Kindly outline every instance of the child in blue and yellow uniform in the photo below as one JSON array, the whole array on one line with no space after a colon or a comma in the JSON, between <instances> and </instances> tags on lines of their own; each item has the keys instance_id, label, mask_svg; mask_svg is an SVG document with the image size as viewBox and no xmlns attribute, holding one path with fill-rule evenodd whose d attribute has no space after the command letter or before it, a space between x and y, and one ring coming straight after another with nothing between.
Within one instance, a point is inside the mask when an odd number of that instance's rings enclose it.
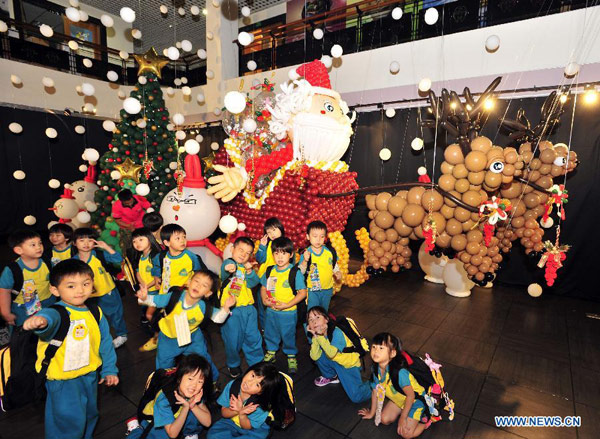
<instances>
[{"instance_id":1,"label":"child in blue and yellow uniform","mask_svg":"<svg viewBox=\"0 0 600 439\"><path fill-rule=\"evenodd\" d=\"M151 231L145 227L136 229L132 233L132 246L135 251L133 265L136 272L136 277L139 285L145 289L149 295L154 295L158 294L158 287L156 284L156 280L152 274L153 263L153 259L161 250L160 246L156 241ZM138 349L144 352L155 350L157 345L158 332ZM144 319L149 324L157 308L150 306L145 308Z\"/></svg>"},{"instance_id":2,"label":"child in blue and yellow uniform","mask_svg":"<svg viewBox=\"0 0 600 439\"><path fill-rule=\"evenodd\" d=\"M352 402L357 403L367 400L371 395L371 389L368 382L363 382L361 376L361 360L358 352L344 352L345 349L354 348L351 340L331 321L324 308L315 305L307 313L307 330L311 344L310 357L316 363L322 375L314 380L316 386L320 387L341 382L343 388Z\"/></svg>"},{"instance_id":3,"label":"child in blue and yellow uniform","mask_svg":"<svg viewBox=\"0 0 600 439\"><path fill-rule=\"evenodd\" d=\"M286 234L283 226L277 217L271 217L264 223L264 236L261 238L259 247L255 257L256 261L260 264L258 272L259 279L263 276L269 266L275 265L272 250L272 241ZM266 310L261 298L260 289L257 298L258 318L260 327L264 330L265 324Z\"/></svg>"},{"instance_id":4,"label":"child in blue and yellow uniform","mask_svg":"<svg viewBox=\"0 0 600 439\"><path fill-rule=\"evenodd\" d=\"M105 242L96 240L97 234L92 228L80 228L74 231L73 239L73 243L77 251L73 258L78 259L88 264L94 273L94 292L89 299L101 307L110 325L114 329L116 337L113 342L115 348L122 346L127 340L127 331L123 314L123 307L120 295L117 289L110 273L106 271L107 267L103 266L102 258L108 263L120 263L122 259L121 255L117 252ZM101 256L98 252L102 252Z\"/></svg>"},{"instance_id":5,"label":"child in blue and yellow uniform","mask_svg":"<svg viewBox=\"0 0 600 439\"><path fill-rule=\"evenodd\" d=\"M159 294L165 294L172 286L183 286L189 279L195 271L205 267L197 255L186 249L187 243L186 232L184 228L176 224L166 224L160 231L160 235L163 245L169 250L153 257L153 264L152 273L156 280L156 284L160 286Z\"/></svg>"},{"instance_id":6,"label":"child in blue and yellow uniform","mask_svg":"<svg viewBox=\"0 0 600 439\"><path fill-rule=\"evenodd\" d=\"M375 416L375 425L382 423L386 425L393 423L399 418L398 422L397 433L405 439L418 437L432 422L420 423L425 410L425 404L416 396L424 396L425 390L406 367L406 361L402 355L402 349L400 341L396 336L388 333L378 333L373 339L371 347L371 357L373 361L372 378L372 400L371 407L359 410L359 414L364 419L371 419ZM384 407L383 403L386 397L391 400Z\"/></svg>"},{"instance_id":7,"label":"child in blue and yellow uniform","mask_svg":"<svg viewBox=\"0 0 600 439\"><path fill-rule=\"evenodd\" d=\"M218 279L213 273L207 270L201 270L194 273L187 286L182 292L179 288L179 297L172 310L159 321L159 329L156 368L169 368L175 366L175 358L181 354L196 353L207 359L211 365L214 380L218 379L219 373L208 352L205 340L200 327L207 313L215 323L223 323L230 314L230 309L235 303L235 297L229 297L220 309L213 310L206 302L218 289ZM159 308L166 308L171 300L172 295L177 293L179 287L172 287L168 293L157 295L148 295L148 290L141 286L137 296L142 304ZM185 314L189 326L185 328L178 328L175 320L179 314ZM179 339L185 336L189 334L190 342L186 344L181 344Z\"/></svg>"},{"instance_id":8,"label":"child in blue and yellow uniform","mask_svg":"<svg viewBox=\"0 0 600 439\"><path fill-rule=\"evenodd\" d=\"M210 375L210 366L207 360L197 354L183 355L178 363L177 369L172 380L168 381L160 390L154 399L146 404L142 411L145 416L151 417L152 423L142 419L141 424L134 417L127 422L130 429L126 439L137 439L143 436L144 432L150 428L145 439L165 439L178 437L182 435L186 438L197 437L203 430L211 425L211 414L207 407L206 402L212 396L212 381Z\"/></svg>"},{"instance_id":9,"label":"child in blue and yellow uniform","mask_svg":"<svg viewBox=\"0 0 600 439\"><path fill-rule=\"evenodd\" d=\"M241 374L241 361L239 351L243 351L249 367L263 360L264 353L262 345L262 338L258 327L257 314L251 289L258 285L260 281L249 260L253 252L254 244L252 240L246 237L238 237L234 243L232 257L225 260L221 267L222 290L220 300L221 307L225 304L230 295L236 297L236 306L232 309L232 314L221 327L221 333L225 346L227 367L230 375L235 378Z\"/></svg>"},{"instance_id":10,"label":"child in blue and yellow uniform","mask_svg":"<svg viewBox=\"0 0 600 439\"><path fill-rule=\"evenodd\" d=\"M51 262L53 266L62 261L72 257L72 249L71 242L73 234L73 228L66 224L60 223L56 223L49 228L49 239L52 244L50 255Z\"/></svg>"},{"instance_id":11,"label":"child in blue and yellow uniform","mask_svg":"<svg viewBox=\"0 0 600 439\"><path fill-rule=\"evenodd\" d=\"M17 231L10 235L8 239L9 247L20 257L2 270L0 278L0 311L3 319L10 325L21 326L26 319L43 308L51 305L56 301L49 291L49 276L50 268L42 258L44 249L40 235L33 231ZM15 281L21 281L21 285L16 285Z\"/></svg>"},{"instance_id":12,"label":"child in blue and yellow uniform","mask_svg":"<svg viewBox=\"0 0 600 439\"><path fill-rule=\"evenodd\" d=\"M217 402L221 407L222 418L215 423L208 432L207 439L221 439L242 438L263 439L268 437L270 430L267 420L270 411L277 403L277 392L286 387L281 385L282 376L273 364L259 363L249 368L245 375L227 383Z\"/></svg>"},{"instance_id":13,"label":"child in blue and yellow uniform","mask_svg":"<svg viewBox=\"0 0 600 439\"><path fill-rule=\"evenodd\" d=\"M297 361L296 356L297 352L296 341L297 304L306 298L306 287L303 275L300 270L296 270L295 279L290 279L290 275L293 265L290 261L294 254L293 242L289 238L281 237L274 240L272 246L275 265L266 272L261 279L261 293L263 301L268 308L267 310L264 335L267 351L264 358L264 362L274 362L276 353L279 348L280 343L284 343L282 349L288 360L288 372L297 373ZM294 281L294 288L289 284Z\"/></svg>"},{"instance_id":14,"label":"child in blue and yellow uniform","mask_svg":"<svg viewBox=\"0 0 600 439\"><path fill-rule=\"evenodd\" d=\"M107 321L99 309L99 322L84 303L91 296L94 286L92 269L86 264L80 261L71 259L59 263L52 270L50 276L50 289L53 295L61 297L56 306L63 306L69 314L70 326L67 336L56 352L47 369L45 419L45 439L80 438L91 439L98 419L97 398L98 383L104 383L108 386L113 386L118 384L115 352ZM44 309L26 320L23 326L25 330L35 330L40 339L38 343L36 369L40 373L46 349L58 330L61 322L60 314L56 309ZM98 371L101 367L101 378L98 382Z\"/></svg>"},{"instance_id":15,"label":"child in blue and yellow uniform","mask_svg":"<svg viewBox=\"0 0 600 439\"><path fill-rule=\"evenodd\" d=\"M307 282L308 293L307 306L308 311L314 306L320 306L327 311L333 294L334 278L339 281L341 278L341 272L337 264L333 262L334 256L333 251L326 246L327 230L325 223L318 221L312 221L307 227L307 239L311 244L302 255L299 265L305 274L308 269Z\"/></svg>"}]
</instances>

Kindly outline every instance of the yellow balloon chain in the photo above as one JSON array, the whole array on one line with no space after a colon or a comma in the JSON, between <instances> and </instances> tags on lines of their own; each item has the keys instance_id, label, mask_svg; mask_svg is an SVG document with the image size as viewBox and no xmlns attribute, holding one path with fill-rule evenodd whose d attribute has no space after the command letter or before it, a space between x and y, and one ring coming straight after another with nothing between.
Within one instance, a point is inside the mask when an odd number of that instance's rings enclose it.
<instances>
[{"instance_id":1,"label":"yellow balloon chain","mask_svg":"<svg viewBox=\"0 0 600 439\"><path fill-rule=\"evenodd\" d=\"M342 281L334 283L334 293L340 292L342 286L346 285L350 287L357 287L363 284L369 277L366 271L368 263L369 245L370 239L368 231L364 228L355 231L356 237L363 252L364 258L362 265L356 273L352 274L349 273L349 252L344 238L340 231L332 232L328 234L330 242L337 254L339 267L342 274Z\"/></svg>"}]
</instances>

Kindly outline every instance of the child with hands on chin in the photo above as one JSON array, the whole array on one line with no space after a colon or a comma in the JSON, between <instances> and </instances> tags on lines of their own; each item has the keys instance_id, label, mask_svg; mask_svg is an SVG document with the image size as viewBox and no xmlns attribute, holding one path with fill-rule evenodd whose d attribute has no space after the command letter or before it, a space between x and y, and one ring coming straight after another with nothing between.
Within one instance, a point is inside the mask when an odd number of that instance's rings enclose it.
<instances>
[{"instance_id":1,"label":"child with hands on chin","mask_svg":"<svg viewBox=\"0 0 600 439\"><path fill-rule=\"evenodd\" d=\"M34 330L40 339L38 343L36 369L40 373L44 373L45 368L47 395L45 409L45 439L61 439L72 437L91 439L98 419L97 398L97 385L104 383L108 386L116 386L119 381L117 374L116 357L107 321L100 308L93 304L86 305L86 300L91 296L94 286L92 269L82 261L70 259L57 264L50 273L50 292L61 299L56 305L42 310L25 321L22 327L26 330ZM68 314L70 323L67 335L58 348L47 366L43 365L47 350L61 326L62 318L57 307L64 307ZM99 369L101 378L97 381Z\"/></svg>"},{"instance_id":2,"label":"child with hands on chin","mask_svg":"<svg viewBox=\"0 0 600 439\"><path fill-rule=\"evenodd\" d=\"M404 439L416 438L432 424L429 418L425 424L422 420L426 408L420 397L425 394L425 390L408 370L406 361L402 353L401 341L395 336L388 333L378 333L373 339L371 347L371 357L373 361L371 384L372 389L371 407L359 410L358 414L364 419L375 419L375 424L389 425L398 419L397 433ZM384 406L385 397L391 400Z\"/></svg>"},{"instance_id":3,"label":"child with hands on chin","mask_svg":"<svg viewBox=\"0 0 600 439\"><path fill-rule=\"evenodd\" d=\"M263 302L268 307L266 315L264 334L267 352L264 358L264 362L274 362L276 353L279 348L280 343L283 343L283 351L288 357L288 372L297 373L297 361L296 356L297 352L296 341L297 304L306 298L306 286L302 273L296 268L294 277L293 265L290 261L294 254L293 242L289 238L281 237L273 241L273 251L275 266L269 268L260 281L262 285L261 292Z\"/></svg>"},{"instance_id":4,"label":"child with hands on chin","mask_svg":"<svg viewBox=\"0 0 600 439\"><path fill-rule=\"evenodd\" d=\"M122 262L122 256L106 243L97 239L97 234L92 228L79 228L73 232L73 244L77 252L72 258L80 260L89 265L94 274L94 291L89 300L100 306L105 314L110 325L114 330L116 336L113 341L114 347L119 349L127 340L127 331L123 314L123 307L120 295L113 280L105 264L109 263L118 264Z\"/></svg>"}]
</instances>

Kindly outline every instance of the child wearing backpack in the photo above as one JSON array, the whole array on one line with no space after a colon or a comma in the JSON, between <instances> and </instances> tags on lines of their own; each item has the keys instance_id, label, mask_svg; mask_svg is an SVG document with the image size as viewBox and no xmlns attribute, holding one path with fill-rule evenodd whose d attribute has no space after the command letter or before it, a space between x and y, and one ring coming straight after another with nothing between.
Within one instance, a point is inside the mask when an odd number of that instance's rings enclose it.
<instances>
[{"instance_id":1,"label":"child wearing backpack","mask_svg":"<svg viewBox=\"0 0 600 439\"><path fill-rule=\"evenodd\" d=\"M88 264L94 273L94 291L89 300L101 307L110 325L114 330L116 336L112 342L116 350L127 341L127 331L123 314L123 307L121 298L108 267L108 263L119 264L122 260L121 254L117 252L105 242L97 240L97 234L92 228L79 228L74 231L73 243L77 253L72 257Z\"/></svg>"},{"instance_id":2,"label":"child wearing backpack","mask_svg":"<svg viewBox=\"0 0 600 439\"><path fill-rule=\"evenodd\" d=\"M274 365L266 363L258 363L248 369L244 375L228 383L216 402L221 406L221 418L208 430L207 439L220 439L243 438L263 439L268 437L272 425L283 430L294 420L295 415L292 379L278 371Z\"/></svg>"},{"instance_id":3,"label":"child wearing backpack","mask_svg":"<svg viewBox=\"0 0 600 439\"><path fill-rule=\"evenodd\" d=\"M62 261L72 257L72 247L71 242L73 234L73 228L66 224L62 223L56 223L49 228L49 239L53 246L52 247L49 255L53 266Z\"/></svg>"},{"instance_id":4,"label":"child wearing backpack","mask_svg":"<svg viewBox=\"0 0 600 439\"><path fill-rule=\"evenodd\" d=\"M314 306L308 311L307 320L307 331L310 335L309 340L311 344L310 357L316 363L322 375L314 380L316 386L321 387L331 384L341 383L346 393L352 402L357 403L367 400L371 395L371 389L368 382L363 382L361 376L361 355L368 346L364 340L364 347L361 342L363 340L358 333L350 333L351 338L342 330L343 325L338 325L330 318L325 309L319 306ZM346 331L354 331L351 326ZM349 325L354 324L347 319ZM353 344L359 344L358 348Z\"/></svg>"},{"instance_id":5,"label":"child wearing backpack","mask_svg":"<svg viewBox=\"0 0 600 439\"><path fill-rule=\"evenodd\" d=\"M143 215L142 220L143 227L149 229L152 234L157 242L160 243L161 239L160 232L162 228L164 222L163 218L159 212L154 211L152 212L148 212Z\"/></svg>"},{"instance_id":6,"label":"child wearing backpack","mask_svg":"<svg viewBox=\"0 0 600 439\"><path fill-rule=\"evenodd\" d=\"M49 285L49 275L51 263L43 257L44 248L40 235L34 231L21 230L13 233L8 237L8 246L20 257L5 267L0 276L0 310L2 317L8 325L21 326L26 319L43 308L48 307L56 301L50 292Z\"/></svg>"},{"instance_id":7,"label":"child wearing backpack","mask_svg":"<svg viewBox=\"0 0 600 439\"><path fill-rule=\"evenodd\" d=\"M218 280L214 274L207 270L201 270L194 273L185 289L180 287L172 287L168 293L157 295L149 295L147 289L141 286L137 296L141 304L158 308L164 308L163 316L158 322L159 330L156 363L157 369L174 367L175 363L175 358L182 354L196 353L207 359L210 363L214 380L218 379L219 373L208 352L205 340L200 326L207 314L215 323L223 323L230 314L230 309L235 303L235 297L231 296L225 301L222 307L213 313L213 307L206 302L218 289Z\"/></svg>"},{"instance_id":8,"label":"child wearing backpack","mask_svg":"<svg viewBox=\"0 0 600 439\"><path fill-rule=\"evenodd\" d=\"M297 304L306 298L306 287L303 276L298 267L289 262L294 254L294 246L292 240L283 236L273 241L272 246L275 265L268 268L261 279L261 293L263 301L268 308L266 314L264 337L267 351L264 358L264 362L274 362L280 343L284 343L282 349L288 360L288 371L293 374L297 372L296 326L298 317L297 312Z\"/></svg>"},{"instance_id":9,"label":"child wearing backpack","mask_svg":"<svg viewBox=\"0 0 600 439\"><path fill-rule=\"evenodd\" d=\"M330 247L326 244L327 234L327 227L325 223L321 221L313 221L307 225L307 233L306 237L310 244L301 257L299 265L302 272L306 274L306 279L308 291L307 308L309 310L314 306L320 306L327 311L333 294L334 280L341 281L341 272L337 263L337 255L334 249Z\"/></svg>"},{"instance_id":10,"label":"child wearing backpack","mask_svg":"<svg viewBox=\"0 0 600 439\"><path fill-rule=\"evenodd\" d=\"M197 438L200 433L211 425L211 414L206 404L212 397L212 380L209 361L197 354L181 355L176 369L160 369L154 372L149 379L146 389L139 406L137 417L131 418L127 421L128 429L127 439L165 439L183 436L185 438Z\"/></svg>"},{"instance_id":11,"label":"child wearing backpack","mask_svg":"<svg viewBox=\"0 0 600 439\"><path fill-rule=\"evenodd\" d=\"M418 383L415 377L409 372L405 357L402 354L402 349L400 341L396 336L388 333L378 333L373 339L371 347L371 357L373 361L371 385L372 389L372 400L371 407L359 410L358 414L364 419L370 419L375 418L375 425L382 423L386 425L393 423L398 419L397 433L405 439L418 437L431 423L431 418L424 424L421 419L427 419L424 401L426 389ZM387 396L391 400L384 406L384 401Z\"/></svg>"},{"instance_id":12,"label":"child wearing backpack","mask_svg":"<svg viewBox=\"0 0 600 439\"><path fill-rule=\"evenodd\" d=\"M94 286L92 269L82 261L72 259L58 263L50 272L50 292L61 299L58 303L47 309L43 309L34 316L28 318L23 325L24 330L35 330L40 339L38 343L38 359L36 365L36 371L46 379L47 394L45 410L45 439L61 439L72 437L91 439L98 418L97 399L98 384L104 383L108 386L114 386L118 384L116 357L107 321L101 309L95 304L85 302L92 294ZM102 378L98 381L98 369Z\"/></svg>"},{"instance_id":13,"label":"child wearing backpack","mask_svg":"<svg viewBox=\"0 0 600 439\"><path fill-rule=\"evenodd\" d=\"M271 217L265 221L264 228L264 236L261 238L258 250L255 256L256 260L260 265L258 272L259 279L263 276L268 267L275 265L272 250L272 241L285 235L285 231L282 223L275 217ZM257 297L257 302L259 325L264 331L265 325L266 310L259 290Z\"/></svg>"},{"instance_id":14,"label":"child wearing backpack","mask_svg":"<svg viewBox=\"0 0 600 439\"><path fill-rule=\"evenodd\" d=\"M136 229L132 232L132 246L135 251L133 262L133 267L136 273L136 277L139 284L149 295L157 295L159 289L152 274L153 264L152 262L154 257L162 251L150 230L144 227ZM153 336L143 345L138 349L142 352L148 352L156 349L157 345L158 333ZM152 318L157 308L151 306L145 307L144 320L148 325Z\"/></svg>"}]
</instances>

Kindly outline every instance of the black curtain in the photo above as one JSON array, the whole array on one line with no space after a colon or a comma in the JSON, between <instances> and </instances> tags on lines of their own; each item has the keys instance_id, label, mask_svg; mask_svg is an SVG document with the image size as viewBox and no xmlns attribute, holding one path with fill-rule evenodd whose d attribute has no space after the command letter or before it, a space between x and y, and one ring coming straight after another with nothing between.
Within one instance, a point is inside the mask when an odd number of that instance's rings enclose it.
<instances>
[{"instance_id":1,"label":"black curtain","mask_svg":"<svg viewBox=\"0 0 600 439\"><path fill-rule=\"evenodd\" d=\"M560 243L572 245L563 267L558 272L558 278L553 288L546 288L543 276L543 270L536 267L537 261L528 260L521 245L517 241L498 276L497 282L525 286L535 281L545 287L546 292L600 300L600 293L596 283L596 273L595 254L600 246L600 227L597 219L600 203L600 174L596 170L600 168L600 105L586 105L580 97L576 106L572 132L571 148L576 151L581 162L577 168L567 179L566 187L569 192L569 201L566 205L566 219L562 226ZM415 136L422 136L417 124L418 111L426 118L426 108L397 109L394 118L388 118L379 111L358 114L354 137L344 159L349 163L351 171L357 172L359 187L405 182L418 181L417 167L425 165L431 178L436 180L439 175L439 165L443 159L443 147L453 141L444 132L439 132L435 154L436 163L434 176L432 165L434 157L434 132L430 128L424 131L425 149L419 152L413 151L410 145ZM528 98L509 101L498 101L482 129L482 134L493 140L495 145L508 146L512 144L506 133L498 129L498 120L506 113L509 119L514 117L519 108L523 108L533 125L538 124L543 98ZM362 254L354 236L354 231L361 227L368 227L367 211L363 195L357 197L355 209L349 220L345 235L352 254L362 258ZM569 143L573 110L573 99L569 99L559 128L548 139L555 143ZM383 144L391 150L392 158L383 163L378 156ZM545 231L544 239L554 240L555 234L554 229Z\"/></svg>"}]
</instances>

